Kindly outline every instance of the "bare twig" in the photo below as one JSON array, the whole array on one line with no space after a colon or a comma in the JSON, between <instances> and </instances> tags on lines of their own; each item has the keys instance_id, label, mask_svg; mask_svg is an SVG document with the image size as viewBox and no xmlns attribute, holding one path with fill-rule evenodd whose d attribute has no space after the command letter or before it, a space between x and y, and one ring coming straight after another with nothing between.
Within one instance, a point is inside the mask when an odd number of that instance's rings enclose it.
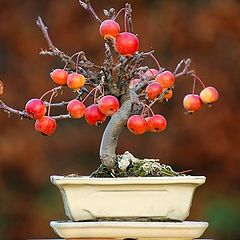
<instances>
[{"instance_id":1,"label":"bare twig","mask_svg":"<svg viewBox=\"0 0 240 240\"><path fill-rule=\"evenodd\" d=\"M50 117L56 120L70 119L71 117L71 115L69 114L64 114L66 115L51 116Z\"/></svg>"},{"instance_id":2,"label":"bare twig","mask_svg":"<svg viewBox=\"0 0 240 240\"><path fill-rule=\"evenodd\" d=\"M26 112L25 111L21 111L8 106L1 100L0 101L0 109L2 109L10 115L10 114L14 114L20 116L22 118L30 118Z\"/></svg>"},{"instance_id":3,"label":"bare twig","mask_svg":"<svg viewBox=\"0 0 240 240\"><path fill-rule=\"evenodd\" d=\"M101 69L101 67L96 65L87 59L84 52L82 51L80 52L79 57L79 62L77 67L76 64L71 58L71 57L66 54L53 45L53 43L50 38L47 29L42 20L41 17L38 17L37 22L37 24L41 30L48 44L49 48L49 50L41 50L40 54L43 55L47 55L60 57L62 61L66 63L70 68L70 70L75 70L76 68L80 70L84 75L88 76L91 81L93 81L97 78L95 73L89 69L94 68Z\"/></svg>"},{"instance_id":4,"label":"bare twig","mask_svg":"<svg viewBox=\"0 0 240 240\"><path fill-rule=\"evenodd\" d=\"M128 30L129 31L133 33L133 26L132 17L131 15L132 11L131 4L127 3L125 5L125 15L127 22L126 22Z\"/></svg>"},{"instance_id":5,"label":"bare twig","mask_svg":"<svg viewBox=\"0 0 240 240\"><path fill-rule=\"evenodd\" d=\"M189 70L191 62L191 60L189 57L188 59L184 59L179 62L174 72L175 78L177 78L184 75L190 75L195 72L193 71L195 70ZM177 73L180 68L181 68L184 63L184 67L182 71L178 73Z\"/></svg>"},{"instance_id":6,"label":"bare twig","mask_svg":"<svg viewBox=\"0 0 240 240\"><path fill-rule=\"evenodd\" d=\"M169 91L173 89L174 87L173 86L169 88L164 90L159 96L158 98L154 99L154 101L153 101L147 106L152 107L155 103L161 101L159 102L163 101L165 96L168 92Z\"/></svg>"},{"instance_id":7,"label":"bare twig","mask_svg":"<svg viewBox=\"0 0 240 240\"><path fill-rule=\"evenodd\" d=\"M57 103L51 103L51 104L48 102L44 101L44 102L47 107L51 106L52 107L63 107L67 105L70 101L64 101Z\"/></svg>"},{"instance_id":8,"label":"bare twig","mask_svg":"<svg viewBox=\"0 0 240 240\"><path fill-rule=\"evenodd\" d=\"M102 22L102 21L98 16L91 5L90 0L79 0L79 3L85 10L89 11L92 16L96 19L99 24L103 23Z\"/></svg>"},{"instance_id":9,"label":"bare twig","mask_svg":"<svg viewBox=\"0 0 240 240\"><path fill-rule=\"evenodd\" d=\"M55 48L49 36L48 32L47 28L48 30L47 26L45 26L43 22L41 17L39 15L36 21L37 26L39 26L40 27L45 38L48 44L49 48L49 49L53 50Z\"/></svg>"}]
</instances>

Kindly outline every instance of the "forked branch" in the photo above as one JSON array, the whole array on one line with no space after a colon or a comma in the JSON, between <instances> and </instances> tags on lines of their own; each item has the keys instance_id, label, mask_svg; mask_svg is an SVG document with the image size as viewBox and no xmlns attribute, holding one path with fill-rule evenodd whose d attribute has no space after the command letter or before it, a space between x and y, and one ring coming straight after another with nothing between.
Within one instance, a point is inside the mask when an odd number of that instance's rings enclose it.
<instances>
[{"instance_id":1,"label":"forked branch","mask_svg":"<svg viewBox=\"0 0 240 240\"><path fill-rule=\"evenodd\" d=\"M101 20L96 13L93 8L90 2L90 0L79 0L79 2L80 6L81 6L86 10L96 19L99 24L103 23L102 22Z\"/></svg>"}]
</instances>

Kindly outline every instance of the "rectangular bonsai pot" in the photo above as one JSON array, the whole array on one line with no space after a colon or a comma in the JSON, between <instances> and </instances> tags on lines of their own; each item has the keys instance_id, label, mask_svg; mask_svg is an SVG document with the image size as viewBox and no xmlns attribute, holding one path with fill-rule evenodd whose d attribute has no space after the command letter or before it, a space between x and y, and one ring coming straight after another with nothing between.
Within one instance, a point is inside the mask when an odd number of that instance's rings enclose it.
<instances>
[{"instance_id":1,"label":"rectangular bonsai pot","mask_svg":"<svg viewBox=\"0 0 240 240\"><path fill-rule=\"evenodd\" d=\"M189 214L193 196L195 189L206 181L206 177L202 176L161 177L143 177L115 178L99 178L77 177L51 176L51 182L60 189L62 196L66 215L72 220L76 221L100 219L117 219L121 218L130 219L148 218L155 219L159 221L175 220L184 221Z\"/></svg>"}]
</instances>

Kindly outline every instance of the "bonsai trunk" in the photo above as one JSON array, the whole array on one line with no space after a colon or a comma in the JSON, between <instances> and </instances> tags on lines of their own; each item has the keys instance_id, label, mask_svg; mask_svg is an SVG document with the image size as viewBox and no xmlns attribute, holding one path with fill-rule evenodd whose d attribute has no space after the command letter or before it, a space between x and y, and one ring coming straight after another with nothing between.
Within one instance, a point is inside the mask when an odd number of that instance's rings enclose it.
<instances>
[{"instance_id":1,"label":"bonsai trunk","mask_svg":"<svg viewBox=\"0 0 240 240\"><path fill-rule=\"evenodd\" d=\"M111 118L103 134L100 147L100 158L102 162L107 168L108 170L112 171L114 168L116 160L116 149L118 141L119 136L127 122L128 118L131 116L132 112L132 108L133 104L138 102L138 98L136 93L135 92L130 90L128 95L123 97L125 98L123 100L122 98L122 103L120 108Z\"/></svg>"}]
</instances>

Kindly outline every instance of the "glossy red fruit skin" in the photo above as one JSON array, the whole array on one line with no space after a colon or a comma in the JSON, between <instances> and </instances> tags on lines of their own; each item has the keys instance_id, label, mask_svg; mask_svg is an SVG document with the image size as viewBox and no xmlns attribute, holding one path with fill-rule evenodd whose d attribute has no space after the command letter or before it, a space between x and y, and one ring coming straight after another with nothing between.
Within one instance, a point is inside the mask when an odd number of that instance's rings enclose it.
<instances>
[{"instance_id":1,"label":"glossy red fruit skin","mask_svg":"<svg viewBox=\"0 0 240 240\"><path fill-rule=\"evenodd\" d=\"M101 24L99 30L100 33L103 38L104 36L104 39L111 39L116 37L120 32L120 27L118 23L116 21L112 20L108 19L110 20L104 20Z\"/></svg>"},{"instance_id":2,"label":"glossy red fruit skin","mask_svg":"<svg viewBox=\"0 0 240 240\"><path fill-rule=\"evenodd\" d=\"M174 83L175 82L175 78L172 72L168 71L165 71L161 73L156 76L155 81L159 83L162 87L163 88L167 88L171 87Z\"/></svg>"},{"instance_id":3,"label":"glossy red fruit skin","mask_svg":"<svg viewBox=\"0 0 240 240\"><path fill-rule=\"evenodd\" d=\"M189 114L196 112L201 108L202 104L202 102L199 95L193 94L189 94L185 96L183 102L184 109L188 112L186 113L191 113Z\"/></svg>"},{"instance_id":4,"label":"glossy red fruit skin","mask_svg":"<svg viewBox=\"0 0 240 240\"><path fill-rule=\"evenodd\" d=\"M102 113L99 109L98 105L96 104L92 104L94 105L90 105L87 109L86 107L85 114L85 118L88 124L94 126L98 126L106 120L106 115Z\"/></svg>"},{"instance_id":5,"label":"glossy red fruit skin","mask_svg":"<svg viewBox=\"0 0 240 240\"><path fill-rule=\"evenodd\" d=\"M208 87L204 89L203 89L200 94L201 101L206 104L211 104L217 101L219 96L217 89L213 87Z\"/></svg>"},{"instance_id":6,"label":"glossy red fruit skin","mask_svg":"<svg viewBox=\"0 0 240 240\"><path fill-rule=\"evenodd\" d=\"M153 132L161 132L165 130L167 126L167 120L161 115L153 115L155 116L150 117L147 122L148 130L148 131Z\"/></svg>"},{"instance_id":7,"label":"glossy red fruit skin","mask_svg":"<svg viewBox=\"0 0 240 240\"><path fill-rule=\"evenodd\" d=\"M51 136L56 130L57 126L56 120L50 117L46 116L45 116L41 118L36 120L35 125L35 127L36 131L37 131L47 136Z\"/></svg>"},{"instance_id":8,"label":"glossy red fruit skin","mask_svg":"<svg viewBox=\"0 0 240 240\"><path fill-rule=\"evenodd\" d=\"M68 87L74 90L78 90L83 87L86 81L86 78L81 74L76 73L72 73L68 75L67 82Z\"/></svg>"},{"instance_id":9,"label":"glossy red fruit skin","mask_svg":"<svg viewBox=\"0 0 240 240\"><path fill-rule=\"evenodd\" d=\"M67 111L68 111L72 118L80 118L84 116L86 107L82 102L76 99L72 100L68 103L67 107Z\"/></svg>"},{"instance_id":10,"label":"glossy red fruit skin","mask_svg":"<svg viewBox=\"0 0 240 240\"><path fill-rule=\"evenodd\" d=\"M151 69L147 70L144 74L145 77L149 79L153 79L158 75L159 71L160 70L154 69Z\"/></svg>"},{"instance_id":11,"label":"glossy red fruit skin","mask_svg":"<svg viewBox=\"0 0 240 240\"><path fill-rule=\"evenodd\" d=\"M133 34L129 32L123 32L116 36L115 41L115 48L117 52L123 56L131 56L136 52L138 51L139 47L139 42L137 37Z\"/></svg>"},{"instance_id":12,"label":"glossy red fruit skin","mask_svg":"<svg viewBox=\"0 0 240 240\"><path fill-rule=\"evenodd\" d=\"M47 108L46 107L45 103L41 100L39 99L32 99L28 101L25 106L25 110L29 117L33 118L34 119L39 119L43 117L46 113Z\"/></svg>"},{"instance_id":13,"label":"glossy red fruit skin","mask_svg":"<svg viewBox=\"0 0 240 240\"><path fill-rule=\"evenodd\" d=\"M66 85L67 84L68 72L62 69L55 69L54 71L50 73L50 76L55 83L62 86L62 85Z\"/></svg>"},{"instance_id":14,"label":"glossy red fruit skin","mask_svg":"<svg viewBox=\"0 0 240 240\"><path fill-rule=\"evenodd\" d=\"M114 96L110 95L107 95L103 97L99 100L98 105L100 111L107 116L111 116L112 115L116 112L117 112L120 106L118 99Z\"/></svg>"},{"instance_id":15,"label":"glossy red fruit skin","mask_svg":"<svg viewBox=\"0 0 240 240\"><path fill-rule=\"evenodd\" d=\"M145 118L143 116L139 115L133 115L128 119L127 123L127 127L129 130L131 132L136 135L140 135L146 132L147 130L147 122Z\"/></svg>"},{"instance_id":16,"label":"glossy red fruit skin","mask_svg":"<svg viewBox=\"0 0 240 240\"><path fill-rule=\"evenodd\" d=\"M156 82L152 82L154 83L150 83L146 88L146 92L147 98L152 100L156 98L161 94L163 89L162 88L160 84Z\"/></svg>"}]
</instances>

